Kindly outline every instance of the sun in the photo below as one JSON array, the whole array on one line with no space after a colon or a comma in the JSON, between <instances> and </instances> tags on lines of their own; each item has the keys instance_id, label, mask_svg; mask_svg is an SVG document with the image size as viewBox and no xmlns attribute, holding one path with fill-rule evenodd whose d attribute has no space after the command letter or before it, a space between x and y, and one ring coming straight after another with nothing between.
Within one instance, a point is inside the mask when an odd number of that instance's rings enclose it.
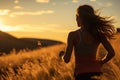
<instances>
[{"instance_id":1,"label":"sun","mask_svg":"<svg viewBox=\"0 0 120 80\"><path fill-rule=\"evenodd\" d=\"M3 26L1 22L0 23L0 29L1 31L5 31L6 30L4 26Z\"/></svg>"},{"instance_id":2,"label":"sun","mask_svg":"<svg viewBox=\"0 0 120 80\"><path fill-rule=\"evenodd\" d=\"M5 26L0 23L0 30L3 31L11 31L11 29L10 28Z\"/></svg>"},{"instance_id":3,"label":"sun","mask_svg":"<svg viewBox=\"0 0 120 80\"><path fill-rule=\"evenodd\" d=\"M3 24L1 20L0 21L0 30L3 31L7 31L5 32L10 31L16 31L17 29L13 27L9 26Z\"/></svg>"}]
</instances>

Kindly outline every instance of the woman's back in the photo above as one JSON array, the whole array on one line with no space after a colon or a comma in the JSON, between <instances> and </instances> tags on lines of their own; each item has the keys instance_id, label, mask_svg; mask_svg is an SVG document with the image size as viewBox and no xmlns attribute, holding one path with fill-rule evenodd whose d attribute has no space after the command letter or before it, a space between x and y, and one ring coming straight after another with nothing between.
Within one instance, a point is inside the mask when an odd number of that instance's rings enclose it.
<instances>
[{"instance_id":1,"label":"woman's back","mask_svg":"<svg viewBox=\"0 0 120 80\"><path fill-rule=\"evenodd\" d=\"M78 30L74 32L75 34L74 40L74 44L75 54L76 54L80 55L78 54L83 55L88 54L88 55L92 54L96 54L97 52L98 47L100 43L100 42L93 38L93 37L88 31L79 29L80 30Z\"/></svg>"},{"instance_id":2,"label":"woman's back","mask_svg":"<svg viewBox=\"0 0 120 80\"><path fill-rule=\"evenodd\" d=\"M100 71L101 67L101 65L98 61L97 63L96 57L97 51L99 50L97 50L99 46L100 42L95 39L85 30L82 30L80 29L78 30L73 33L74 35L74 43L75 57L75 73L78 74L88 72L94 72L92 71L96 72L100 72L101 70Z\"/></svg>"}]
</instances>

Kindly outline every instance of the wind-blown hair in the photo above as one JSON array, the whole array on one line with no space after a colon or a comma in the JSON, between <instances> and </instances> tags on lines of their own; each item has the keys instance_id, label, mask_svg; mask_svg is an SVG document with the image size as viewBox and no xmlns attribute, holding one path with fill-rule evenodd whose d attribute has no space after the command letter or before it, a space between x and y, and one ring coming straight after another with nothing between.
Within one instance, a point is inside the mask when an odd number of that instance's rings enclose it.
<instances>
[{"instance_id":1,"label":"wind-blown hair","mask_svg":"<svg viewBox=\"0 0 120 80\"><path fill-rule=\"evenodd\" d=\"M96 38L99 39L98 34L102 34L106 37L110 39L114 37L113 36L115 32L115 28L113 24L113 19L110 19L110 17L101 17L98 13L98 16L95 11L91 6L87 5L81 5L83 6L79 6L77 9L77 14L76 14L79 18L80 16L80 18L82 22L83 27L85 27L89 32L90 33Z\"/></svg>"}]
</instances>

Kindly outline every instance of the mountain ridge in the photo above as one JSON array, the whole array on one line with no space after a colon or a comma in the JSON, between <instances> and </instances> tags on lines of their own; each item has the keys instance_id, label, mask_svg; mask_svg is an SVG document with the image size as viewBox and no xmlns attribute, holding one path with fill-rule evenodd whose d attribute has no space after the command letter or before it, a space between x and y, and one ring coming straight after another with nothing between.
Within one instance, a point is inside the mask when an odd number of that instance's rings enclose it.
<instances>
[{"instance_id":1,"label":"mountain ridge","mask_svg":"<svg viewBox=\"0 0 120 80\"><path fill-rule=\"evenodd\" d=\"M31 38L17 38L12 35L10 35L10 34L6 32L0 31L0 53L8 53L6 54L10 53L10 50L11 52L14 48L16 51L19 51L23 49L30 49L31 50L36 49L40 47L44 47L53 45L57 44L61 44L64 42L52 40L46 39Z\"/></svg>"}]
</instances>

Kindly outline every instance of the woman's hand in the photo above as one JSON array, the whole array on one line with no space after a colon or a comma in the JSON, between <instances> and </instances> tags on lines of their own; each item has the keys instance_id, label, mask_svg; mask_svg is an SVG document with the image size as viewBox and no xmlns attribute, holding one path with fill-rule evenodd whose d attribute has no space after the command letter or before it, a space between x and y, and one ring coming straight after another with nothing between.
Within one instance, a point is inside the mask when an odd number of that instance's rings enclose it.
<instances>
[{"instance_id":1,"label":"woman's hand","mask_svg":"<svg viewBox=\"0 0 120 80\"><path fill-rule=\"evenodd\" d=\"M99 63L102 67L104 63L102 60L97 60L98 64Z\"/></svg>"},{"instance_id":2,"label":"woman's hand","mask_svg":"<svg viewBox=\"0 0 120 80\"><path fill-rule=\"evenodd\" d=\"M99 61L99 62L102 66L104 64L102 60Z\"/></svg>"},{"instance_id":3,"label":"woman's hand","mask_svg":"<svg viewBox=\"0 0 120 80\"><path fill-rule=\"evenodd\" d=\"M59 56L60 57L62 58L64 56L65 52L64 51L60 51Z\"/></svg>"}]
</instances>

